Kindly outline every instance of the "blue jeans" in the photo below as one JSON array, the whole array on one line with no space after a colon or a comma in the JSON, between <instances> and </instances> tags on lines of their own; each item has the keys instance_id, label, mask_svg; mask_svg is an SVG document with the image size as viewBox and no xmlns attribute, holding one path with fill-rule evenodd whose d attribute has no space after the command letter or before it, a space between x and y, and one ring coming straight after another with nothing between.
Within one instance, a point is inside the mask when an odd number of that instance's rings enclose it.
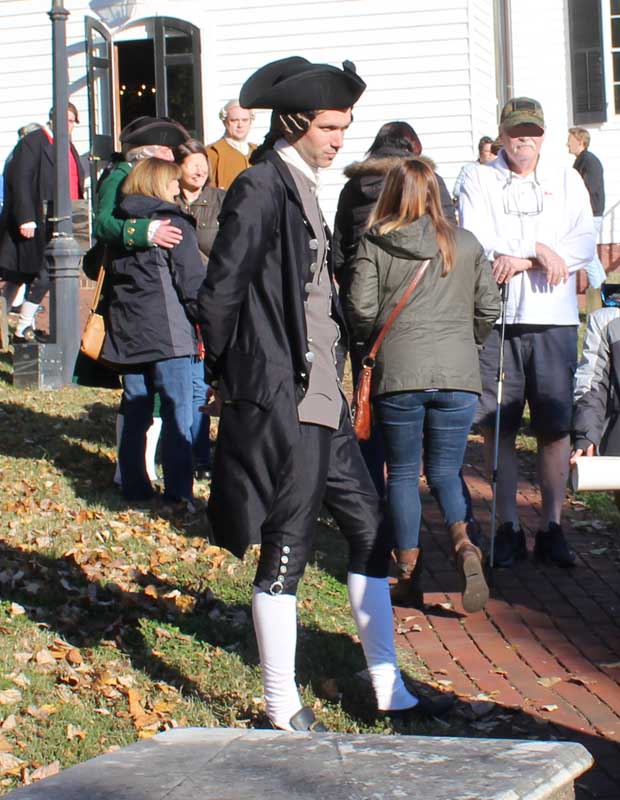
<instances>
[{"instance_id":1,"label":"blue jeans","mask_svg":"<svg viewBox=\"0 0 620 800\"><path fill-rule=\"evenodd\" d=\"M121 471L123 496L132 501L147 499L153 495L153 489L147 474L144 457L147 431L152 422L154 397L157 392L160 396L162 425L161 442L161 459L164 481L165 496L172 500L188 499L192 498L193 484L191 425L192 415L192 379L191 356L163 360L146 365L138 372L125 374L123 378L124 392L123 402L124 414L124 423L119 450L119 462Z\"/></svg>"},{"instance_id":2,"label":"blue jeans","mask_svg":"<svg viewBox=\"0 0 620 800\"><path fill-rule=\"evenodd\" d=\"M387 499L396 547L401 550L419 547L421 508L419 489L419 476L421 459L423 453L425 472L431 491L439 504L447 525L468 519L468 510L461 477L461 469L468 437L478 400L478 394L462 391L412 391L382 395L373 399L376 418L381 427L385 448L388 472L387 485Z\"/></svg>"},{"instance_id":3,"label":"blue jeans","mask_svg":"<svg viewBox=\"0 0 620 800\"><path fill-rule=\"evenodd\" d=\"M210 416L198 410L206 405L208 386L204 379L204 361L193 356L192 361L192 414L191 433L193 449L194 469L207 469L211 466L210 443Z\"/></svg>"}]
</instances>

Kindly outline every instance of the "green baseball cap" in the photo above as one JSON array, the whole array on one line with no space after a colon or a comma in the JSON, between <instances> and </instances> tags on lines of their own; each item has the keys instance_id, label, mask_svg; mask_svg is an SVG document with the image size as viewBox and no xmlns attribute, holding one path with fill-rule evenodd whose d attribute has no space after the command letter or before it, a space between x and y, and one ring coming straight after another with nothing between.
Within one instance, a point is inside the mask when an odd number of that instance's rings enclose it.
<instances>
[{"instance_id":1,"label":"green baseball cap","mask_svg":"<svg viewBox=\"0 0 620 800\"><path fill-rule=\"evenodd\" d=\"M543 130L545 129L544 114L541 106L539 102L531 98L525 97L512 98L506 103L501 112L500 123L503 128L508 128L515 127L522 124L532 124L537 126Z\"/></svg>"}]
</instances>

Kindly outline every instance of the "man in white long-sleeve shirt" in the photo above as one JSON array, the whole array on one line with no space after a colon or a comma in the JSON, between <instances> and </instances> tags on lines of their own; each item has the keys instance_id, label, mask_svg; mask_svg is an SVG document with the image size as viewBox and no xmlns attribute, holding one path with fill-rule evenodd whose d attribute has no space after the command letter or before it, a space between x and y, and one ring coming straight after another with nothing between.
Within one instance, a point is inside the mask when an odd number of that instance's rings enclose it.
<instances>
[{"instance_id":1,"label":"man in white long-sleeve shirt","mask_svg":"<svg viewBox=\"0 0 620 800\"><path fill-rule=\"evenodd\" d=\"M541 154L545 131L544 113L538 101L521 97L511 99L503 108L500 121L500 136L503 147L494 163L467 176L459 197L461 224L477 236L493 264L494 276L499 284L507 284L506 331L497 490L499 523L495 552L495 565L511 567L516 559L528 557L525 538L519 524L516 498L518 465L515 442L526 400L530 408L531 426L537 436L539 477L542 499L541 529L536 533L535 557L567 568L574 565L575 555L568 547L560 524L568 469L572 405L572 384L577 358L577 330L579 323L575 277L577 271L590 263L594 253L595 237L590 203L585 187L573 168L549 164ZM487 460L492 461L500 338L498 326L488 340L480 357L483 389L477 420L483 430Z\"/></svg>"}]
</instances>

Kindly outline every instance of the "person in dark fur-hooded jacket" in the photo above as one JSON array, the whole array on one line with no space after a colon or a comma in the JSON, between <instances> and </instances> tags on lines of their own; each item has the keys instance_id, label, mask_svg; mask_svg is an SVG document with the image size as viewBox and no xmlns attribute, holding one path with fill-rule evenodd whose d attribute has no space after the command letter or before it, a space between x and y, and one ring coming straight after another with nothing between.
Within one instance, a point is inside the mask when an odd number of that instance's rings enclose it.
<instances>
[{"instance_id":1,"label":"person in dark fur-hooded jacket","mask_svg":"<svg viewBox=\"0 0 620 800\"><path fill-rule=\"evenodd\" d=\"M379 196L387 173L401 159L419 155L435 172L435 163L429 158L421 155L423 146L413 128L406 122L397 121L384 124L380 129L364 160L352 163L344 171L348 181L343 188L339 198L334 228L334 273L340 287L341 299L346 293L350 278L349 267L355 256L358 243L365 231L370 214ZM435 173L439 186L442 211L449 222L455 222L454 206L447 188L442 178Z\"/></svg>"}]
</instances>

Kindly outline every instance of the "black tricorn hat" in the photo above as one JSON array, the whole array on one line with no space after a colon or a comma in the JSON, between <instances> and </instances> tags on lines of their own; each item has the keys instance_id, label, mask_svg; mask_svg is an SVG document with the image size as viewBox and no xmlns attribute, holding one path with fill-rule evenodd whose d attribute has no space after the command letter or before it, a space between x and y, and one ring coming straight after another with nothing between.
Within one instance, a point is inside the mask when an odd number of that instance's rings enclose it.
<instances>
[{"instance_id":1,"label":"black tricorn hat","mask_svg":"<svg viewBox=\"0 0 620 800\"><path fill-rule=\"evenodd\" d=\"M157 118L147 116L143 116L134 120L122 129L120 136L120 141L123 145L136 147L150 145L159 145L173 147L180 145L189 139L189 133L178 123L168 118L162 117Z\"/></svg>"},{"instance_id":2,"label":"black tricorn hat","mask_svg":"<svg viewBox=\"0 0 620 800\"><path fill-rule=\"evenodd\" d=\"M242 86L240 94L240 105L245 108L262 108L293 112L316 110L342 109L352 107L366 88L365 82L357 75L355 65L349 61L343 61L343 70L328 64L315 64L302 57L294 56L269 63L256 71Z\"/></svg>"}]
</instances>

